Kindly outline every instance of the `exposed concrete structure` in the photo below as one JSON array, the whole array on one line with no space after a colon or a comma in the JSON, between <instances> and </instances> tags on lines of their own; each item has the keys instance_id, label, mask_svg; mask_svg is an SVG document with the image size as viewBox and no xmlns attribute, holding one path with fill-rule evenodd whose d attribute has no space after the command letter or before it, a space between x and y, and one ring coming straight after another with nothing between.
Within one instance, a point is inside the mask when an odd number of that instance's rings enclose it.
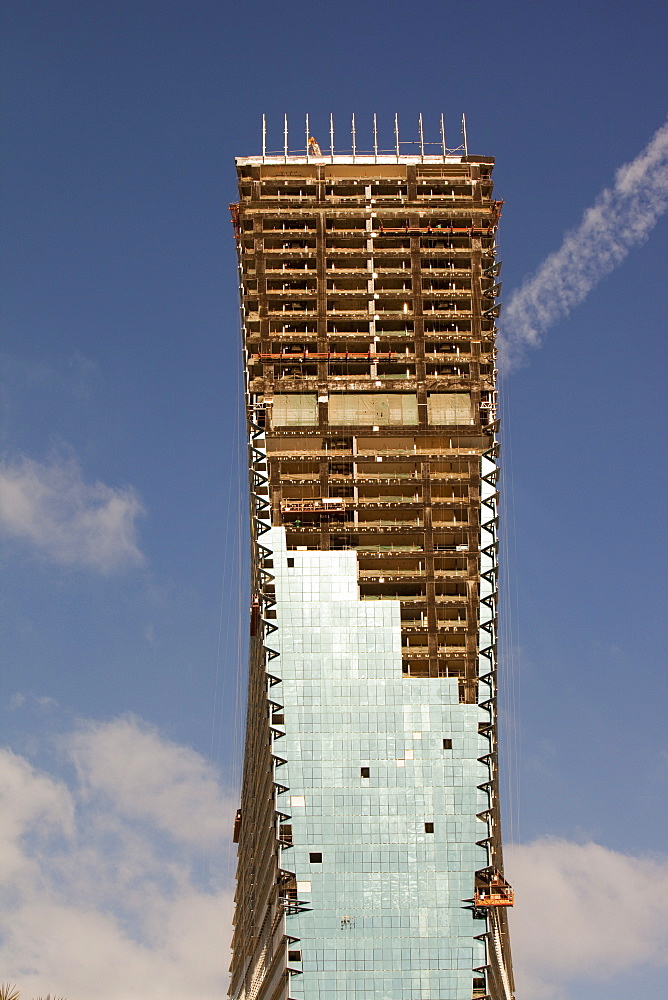
<instances>
[{"instance_id":1,"label":"exposed concrete structure","mask_svg":"<svg viewBox=\"0 0 668 1000\"><path fill-rule=\"evenodd\" d=\"M469 156L465 148L426 155L420 122L420 155L389 153L325 155L308 133L303 155L263 155L237 159L240 201L231 207L238 242L246 364L253 535L251 651L244 782L236 832L239 863L230 997L240 1000L382 1000L511 1000L513 986L505 908L513 892L504 880L498 801L496 718L497 443L495 347L499 265L494 254L500 203L492 199L492 158Z\"/></svg>"}]
</instances>

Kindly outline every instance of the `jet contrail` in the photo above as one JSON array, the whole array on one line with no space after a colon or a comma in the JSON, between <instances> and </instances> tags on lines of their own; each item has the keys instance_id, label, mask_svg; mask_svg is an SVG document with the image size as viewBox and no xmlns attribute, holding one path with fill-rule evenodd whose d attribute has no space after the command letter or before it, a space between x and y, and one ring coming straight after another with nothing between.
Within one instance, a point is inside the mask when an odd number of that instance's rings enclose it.
<instances>
[{"instance_id":1,"label":"jet contrail","mask_svg":"<svg viewBox=\"0 0 668 1000\"><path fill-rule=\"evenodd\" d=\"M526 345L539 346L541 334L585 299L588 293L625 258L633 246L645 240L663 212L668 208L668 121L655 134L644 150L634 160L617 169L613 186L603 190L591 207L586 210L578 227L567 233L560 248L548 256L535 272L510 297L501 326L500 349L500 366L507 370L519 364Z\"/></svg>"}]
</instances>

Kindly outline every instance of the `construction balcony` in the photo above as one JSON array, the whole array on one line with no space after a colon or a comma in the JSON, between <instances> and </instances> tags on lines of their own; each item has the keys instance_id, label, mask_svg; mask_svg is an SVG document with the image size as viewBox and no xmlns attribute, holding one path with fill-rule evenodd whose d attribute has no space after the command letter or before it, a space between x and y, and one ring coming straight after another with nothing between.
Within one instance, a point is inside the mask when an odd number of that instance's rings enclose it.
<instances>
[{"instance_id":1,"label":"construction balcony","mask_svg":"<svg viewBox=\"0 0 668 1000\"><path fill-rule=\"evenodd\" d=\"M293 518L302 518L302 514L317 515L321 524L331 513L353 512L353 523L373 526L389 510L398 513L402 511L407 523L414 523L411 519L414 515L412 509L416 504L420 509L423 501L421 488L402 494L391 494L383 492L376 496L363 495L363 487L356 487L359 496L353 497L353 486L339 487L337 491L341 496L320 497L320 483L312 479L312 487L305 483L292 486L284 485L281 496L281 513L285 522ZM458 500L452 497L435 497L432 489L431 511L433 528L467 528L469 524L468 509L469 501L466 496ZM446 574L451 569L463 568L441 561L436 568Z\"/></svg>"},{"instance_id":2,"label":"construction balcony","mask_svg":"<svg viewBox=\"0 0 668 1000\"><path fill-rule=\"evenodd\" d=\"M360 573L367 573L377 577L378 573L393 576L397 574L404 577L412 575L421 578L425 576L427 564L423 552L416 555L409 555L403 552L390 552L386 553L376 552L371 554L359 552L358 562ZM434 573L452 574L453 578L466 575L468 568L468 554L453 554L448 556L442 555L436 555L434 559Z\"/></svg>"},{"instance_id":3,"label":"construction balcony","mask_svg":"<svg viewBox=\"0 0 668 1000\"><path fill-rule=\"evenodd\" d=\"M454 661L451 663L445 660L438 660L437 672L433 673L430 670L430 663L426 659L415 662L404 662L402 666L403 673L405 677L427 677L431 676L444 677L455 677L463 679L466 675L465 661ZM463 680L460 684L460 697L462 701L465 700L462 694Z\"/></svg>"},{"instance_id":4,"label":"construction balcony","mask_svg":"<svg viewBox=\"0 0 668 1000\"><path fill-rule=\"evenodd\" d=\"M265 265L265 271L270 274L276 271L284 273L316 272L317 266L315 257L305 257L297 259L289 259L285 261L270 258Z\"/></svg>"},{"instance_id":5,"label":"construction balcony","mask_svg":"<svg viewBox=\"0 0 668 1000\"><path fill-rule=\"evenodd\" d=\"M292 220L280 218L278 219L272 219L265 216L263 220L262 230L264 234L274 235L279 234L289 234L292 236L299 234L316 235L317 224L315 219L307 219L301 218Z\"/></svg>"},{"instance_id":6,"label":"construction balcony","mask_svg":"<svg viewBox=\"0 0 668 1000\"><path fill-rule=\"evenodd\" d=\"M410 256L385 256L374 251L372 255L369 256L373 258L373 269L379 277L386 273L391 274L400 274L407 271L410 278L412 266Z\"/></svg>"},{"instance_id":7,"label":"construction balcony","mask_svg":"<svg viewBox=\"0 0 668 1000\"><path fill-rule=\"evenodd\" d=\"M351 183L342 183L336 184L328 183L325 187L325 195L326 199L334 202L341 201L348 204L363 203L367 200L364 185L360 185Z\"/></svg>"},{"instance_id":8,"label":"construction balcony","mask_svg":"<svg viewBox=\"0 0 668 1000\"><path fill-rule=\"evenodd\" d=\"M376 336L380 338L390 336L398 336L402 337L407 336L414 337L414 320L407 313L399 317L392 319L393 318L382 317L375 321Z\"/></svg>"},{"instance_id":9,"label":"construction balcony","mask_svg":"<svg viewBox=\"0 0 668 1000\"><path fill-rule=\"evenodd\" d=\"M370 300L376 314L385 315L389 314L398 315L412 315L413 311L413 304L410 299L396 298L392 298L388 295L384 295L380 293L377 298Z\"/></svg>"},{"instance_id":10,"label":"construction balcony","mask_svg":"<svg viewBox=\"0 0 668 1000\"><path fill-rule=\"evenodd\" d=\"M411 459L419 456L423 458L440 458L446 456L450 459L460 456L473 456L477 459L481 451L487 447L487 440L481 436L471 436L461 433L461 428L457 427L448 435L447 429L438 427L439 435L412 435L405 442L401 437L387 438L359 436L357 440L357 453L354 459L359 462L366 456L370 459ZM352 460L352 437L325 440L321 437L302 436L282 430L267 440L268 458L273 459L302 455L306 458L345 458Z\"/></svg>"},{"instance_id":11,"label":"construction balcony","mask_svg":"<svg viewBox=\"0 0 668 1000\"><path fill-rule=\"evenodd\" d=\"M445 277L439 278L430 275L423 277L422 284L423 294L435 293L439 297L445 292L447 292L447 298L459 299L463 296L470 300L471 292L471 280L470 275L466 278L458 278L452 273L448 273Z\"/></svg>"},{"instance_id":12,"label":"construction balcony","mask_svg":"<svg viewBox=\"0 0 668 1000\"><path fill-rule=\"evenodd\" d=\"M369 261L366 256L363 257L342 257L326 258L325 265L328 278L332 276L344 278L348 276L369 279L371 275L369 268Z\"/></svg>"},{"instance_id":13,"label":"construction balcony","mask_svg":"<svg viewBox=\"0 0 668 1000\"><path fill-rule=\"evenodd\" d=\"M317 495L317 487L313 488L312 496L304 484L297 492L301 492L301 496L285 497L280 501L281 519L286 527L293 527L301 531L314 530L337 531L337 525L345 525L347 530L376 534L376 538L368 537L363 545L367 548L371 545L383 549L383 529L388 523L399 527L403 524L410 538L406 538L406 544L419 545L421 552L425 547L425 539L422 535L424 525L420 508L416 511L410 507L413 501L404 499L389 502L371 500L365 509L349 497L330 497L322 499ZM443 512L439 512L439 504L432 504L433 553L437 556L446 556L469 551L469 532L473 538L476 526L467 516L458 515L449 507L443 505ZM477 542L470 551L477 552ZM287 487L283 492L290 492Z\"/></svg>"},{"instance_id":14,"label":"construction balcony","mask_svg":"<svg viewBox=\"0 0 668 1000\"><path fill-rule=\"evenodd\" d=\"M264 316L270 319L270 328L282 333L284 326L288 328L285 332L292 332L310 327L315 334L317 327L317 298L313 292L287 292L283 295L275 291L269 293L264 299Z\"/></svg>"},{"instance_id":15,"label":"construction balcony","mask_svg":"<svg viewBox=\"0 0 668 1000\"><path fill-rule=\"evenodd\" d=\"M361 275L349 276L344 276L338 274L336 278L329 278L326 285L328 293L335 292L339 295L366 293L369 291L369 284L370 280L368 271L364 271Z\"/></svg>"},{"instance_id":16,"label":"construction balcony","mask_svg":"<svg viewBox=\"0 0 668 1000\"><path fill-rule=\"evenodd\" d=\"M349 370L344 374L334 374L330 372L325 377L328 391L337 392L341 390L371 392L380 385L402 392L412 392L415 387L414 373L394 372L358 373ZM275 391L282 393L305 392L313 393L319 390L322 380L313 367L300 366L300 368L286 368L265 378L259 371L249 371L249 388L252 393L262 394L268 391L273 384ZM428 391L468 391L473 384L470 375L446 374L428 374L425 384ZM291 453L296 453L299 449L294 445L289 448ZM482 426L487 429L488 419L484 420ZM278 432L283 434L283 427L278 425ZM489 387L494 384L490 376ZM458 430L453 430L452 434L457 434ZM483 388L488 384L482 381ZM450 449L443 449L440 453Z\"/></svg>"},{"instance_id":17,"label":"construction balcony","mask_svg":"<svg viewBox=\"0 0 668 1000\"><path fill-rule=\"evenodd\" d=\"M376 275L374 282L374 291L381 294L385 292L391 293L394 292L412 292L412 281L409 273L404 277L395 277L387 276L375 271Z\"/></svg>"},{"instance_id":18,"label":"construction balcony","mask_svg":"<svg viewBox=\"0 0 668 1000\"><path fill-rule=\"evenodd\" d=\"M269 277L266 282L266 291L269 296L274 297L278 295L301 294L315 295L317 291L317 282L314 277L310 279L304 278L286 278L288 277L275 278Z\"/></svg>"},{"instance_id":19,"label":"construction balcony","mask_svg":"<svg viewBox=\"0 0 668 1000\"><path fill-rule=\"evenodd\" d=\"M424 270L433 269L446 271L461 270L470 271L472 264L472 250L470 245L438 248L430 245L425 247L423 240L420 249L420 259ZM491 249L489 254L491 262L496 260ZM434 240L432 236L429 242L444 242L440 239ZM483 254L487 253L483 248Z\"/></svg>"},{"instance_id":20,"label":"construction balcony","mask_svg":"<svg viewBox=\"0 0 668 1000\"><path fill-rule=\"evenodd\" d=\"M459 342L449 342L444 339L442 342L431 342L424 345L425 360L436 362L443 362L447 360L460 359L468 360L473 357L470 341L463 339Z\"/></svg>"},{"instance_id":21,"label":"construction balcony","mask_svg":"<svg viewBox=\"0 0 668 1000\"><path fill-rule=\"evenodd\" d=\"M383 566L372 570L368 569L359 571L359 577L360 585L369 584L387 584L390 589L394 583L409 583L417 585L428 579L423 572L404 570L397 570L393 567ZM435 575L434 579L449 580L459 577L463 579L473 578L468 575L466 570L452 571L448 573L443 572ZM367 592L371 592L366 588L362 588Z\"/></svg>"},{"instance_id":22,"label":"construction balcony","mask_svg":"<svg viewBox=\"0 0 668 1000\"><path fill-rule=\"evenodd\" d=\"M444 379L470 380L470 366L466 364L455 365L437 364L427 364L426 369L426 379Z\"/></svg>"},{"instance_id":23,"label":"construction balcony","mask_svg":"<svg viewBox=\"0 0 668 1000\"><path fill-rule=\"evenodd\" d=\"M446 655L455 650L460 657L465 651L467 646L467 631L460 628L444 632L431 633L424 629L410 629L406 631L402 630L402 654L417 656L429 655L429 638L433 634L437 641L438 655Z\"/></svg>"},{"instance_id":24,"label":"construction balcony","mask_svg":"<svg viewBox=\"0 0 668 1000\"><path fill-rule=\"evenodd\" d=\"M326 197L335 200L353 201L358 200L364 201L369 199L394 201L407 199L408 190L405 182L380 181L370 179L369 184L361 183L357 184L351 183L327 183L326 188Z\"/></svg>"},{"instance_id":25,"label":"construction balcony","mask_svg":"<svg viewBox=\"0 0 668 1000\"><path fill-rule=\"evenodd\" d=\"M332 463L329 467L327 475L328 480L338 492L339 485L364 488L366 494L372 488L379 490L388 486L400 485L405 486L420 485L422 479L427 478L421 467L407 462L400 467L386 468L390 463L385 463L385 469L380 470L378 463L367 467L361 462L355 462L355 472L351 463L348 469L339 469ZM459 470L431 468L428 477L432 484L432 495L454 500L459 499L463 501L468 499L468 482L471 473L465 467ZM279 482L320 483L320 462L282 460L279 467L275 472Z\"/></svg>"},{"instance_id":26,"label":"construction balcony","mask_svg":"<svg viewBox=\"0 0 668 1000\"><path fill-rule=\"evenodd\" d=\"M251 354L248 360L248 368L251 378L303 378L314 377L318 374L313 365L327 364L326 379L336 381L340 379L396 379L410 382L415 379L415 355L406 351L357 351L299 354L292 354L284 348L279 352ZM439 377L445 373L451 377L463 373L458 370L467 366L442 365L427 365L438 370Z\"/></svg>"},{"instance_id":27,"label":"construction balcony","mask_svg":"<svg viewBox=\"0 0 668 1000\"><path fill-rule=\"evenodd\" d=\"M390 377L380 373L375 370L376 366L372 360L369 364L356 363L347 361L338 364L334 363L329 363L327 378L337 380L342 379L346 380L353 379L373 379L385 377ZM396 377L406 378L411 376L402 374Z\"/></svg>"},{"instance_id":28,"label":"construction balcony","mask_svg":"<svg viewBox=\"0 0 668 1000\"><path fill-rule=\"evenodd\" d=\"M367 234L367 221L364 216L355 218L348 215L344 215L339 218L332 219L328 218L325 222L325 230L327 235L344 233L347 234Z\"/></svg>"},{"instance_id":29,"label":"construction balcony","mask_svg":"<svg viewBox=\"0 0 668 1000\"><path fill-rule=\"evenodd\" d=\"M346 522L344 518L337 519L333 514L329 519L315 519L310 523L304 523L297 517L284 524L288 538L288 548L310 547L321 548L320 541L329 537L329 549L354 549L370 553L399 552L426 553L424 525L411 524L398 518L395 523L383 524L376 521L368 524L355 525L352 520ZM467 532L463 530L447 532L448 544L434 543L434 550L439 553L464 552L477 553L478 542L475 532L469 528ZM442 535L447 533L438 531Z\"/></svg>"},{"instance_id":30,"label":"construction balcony","mask_svg":"<svg viewBox=\"0 0 668 1000\"><path fill-rule=\"evenodd\" d=\"M434 277L441 276L448 279L460 277L471 279L471 262L467 258L456 261L449 261L445 259L435 257L434 259L424 258L421 261L421 271L429 277Z\"/></svg>"},{"instance_id":31,"label":"construction balcony","mask_svg":"<svg viewBox=\"0 0 668 1000\"><path fill-rule=\"evenodd\" d=\"M368 304L369 300L365 298L357 298L351 297L347 298L337 295L337 298L331 298L327 300L327 313L329 318L335 315L350 316L358 314L364 314L368 319L369 313Z\"/></svg>"},{"instance_id":32,"label":"construction balcony","mask_svg":"<svg viewBox=\"0 0 668 1000\"><path fill-rule=\"evenodd\" d=\"M292 255L297 258L308 256L308 252L312 251L315 252L316 246L316 241L315 236L307 239L264 238L264 254L286 256L287 259ZM249 252L254 252L254 246L249 246Z\"/></svg>"},{"instance_id":33,"label":"construction balcony","mask_svg":"<svg viewBox=\"0 0 668 1000\"><path fill-rule=\"evenodd\" d=\"M360 319L350 320L340 317L333 321L327 321L327 334L328 338L340 338L345 336L346 340L354 340L356 351L359 347L359 338L363 338L367 343L370 335L369 324L369 317L365 316L364 320Z\"/></svg>"},{"instance_id":34,"label":"construction balcony","mask_svg":"<svg viewBox=\"0 0 668 1000\"><path fill-rule=\"evenodd\" d=\"M498 202L493 201L481 204L476 204L471 201L467 203L456 201L452 207L442 202L429 216L421 215L418 220L418 224L414 231L438 237L442 236L457 235L470 229L483 230L486 234L495 230L498 224ZM378 223L384 228L397 224L384 219Z\"/></svg>"},{"instance_id":35,"label":"construction balcony","mask_svg":"<svg viewBox=\"0 0 668 1000\"><path fill-rule=\"evenodd\" d=\"M411 247L411 241L410 236L394 236L383 235L379 236L375 236L373 241L374 253L388 254L386 255L395 254L405 256L406 251L410 251Z\"/></svg>"},{"instance_id":36,"label":"construction balcony","mask_svg":"<svg viewBox=\"0 0 668 1000\"><path fill-rule=\"evenodd\" d=\"M344 483L367 489L373 485L379 488L398 484L411 483L421 480L423 475L422 470L408 471L376 472L362 468L358 462L356 472L348 475L329 471L328 480L335 485ZM432 469L429 474L429 478L432 484L432 496L439 490L448 488L439 483L465 482L471 477L467 470L459 472L439 472ZM282 471L279 478L291 478L295 474Z\"/></svg>"},{"instance_id":37,"label":"construction balcony","mask_svg":"<svg viewBox=\"0 0 668 1000\"><path fill-rule=\"evenodd\" d=\"M417 199L428 199L429 201L447 199L448 202L471 201L473 196L473 190L471 184L454 186L447 183L435 183L426 181L422 181L417 188Z\"/></svg>"},{"instance_id":38,"label":"construction balcony","mask_svg":"<svg viewBox=\"0 0 668 1000\"><path fill-rule=\"evenodd\" d=\"M421 237L420 242L420 252L425 258L432 255L443 257L443 251L453 252L458 251L466 251L470 254L472 246L471 241L472 237L470 234L457 233L443 237ZM492 252L494 245L494 234L476 237L481 239L483 252L488 249Z\"/></svg>"},{"instance_id":39,"label":"construction balcony","mask_svg":"<svg viewBox=\"0 0 668 1000\"><path fill-rule=\"evenodd\" d=\"M394 522L387 519L377 520L367 523L355 524L353 520L332 514L326 517L297 516L284 522L288 538L288 548L311 547L320 548L320 541L325 536L329 536L329 549L356 549L366 552L426 552L424 525L397 518ZM449 531L434 529L433 534L447 539L433 542L434 552L439 554L463 552L477 553L478 545L476 530L468 525L459 525L456 531L454 524Z\"/></svg>"},{"instance_id":40,"label":"construction balcony","mask_svg":"<svg viewBox=\"0 0 668 1000\"><path fill-rule=\"evenodd\" d=\"M268 289L266 301L268 312L276 311L289 312L298 312L311 313L316 311L317 302L316 295L316 289L314 288L296 294L287 292L283 293L277 289L273 290Z\"/></svg>"},{"instance_id":41,"label":"construction balcony","mask_svg":"<svg viewBox=\"0 0 668 1000\"><path fill-rule=\"evenodd\" d=\"M339 253L344 253L348 254L366 251L368 234L361 233L357 236L342 234L327 234L325 241L326 254Z\"/></svg>"},{"instance_id":42,"label":"construction balcony","mask_svg":"<svg viewBox=\"0 0 668 1000\"><path fill-rule=\"evenodd\" d=\"M451 318L432 318L431 312L424 315L424 331L425 335L432 339L438 336L443 336L452 339L461 334L469 338L471 337L472 327L472 315L468 318L459 313L456 320Z\"/></svg>"},{"instance_id":43,"label":"construction balcony","mask_svg":"<svg viewBox=\"0 0 668 1000\"><path fill-rule=\"evenodd\" d=\"M382 517L377 510L373 515L366 512L359 512L356 520L351 513L347 516L340 515L333 510L327 512L321 508L313 512L299 508L301 504L289 505L287 501L282 511L282 520L286 528L294 527L303 532L311 529L319 532L323 529L339 530L344 527L355 532L376 532L380 529L404 531L424 528L424 520L421 512L416 512L412 515L407 511L397 512L385 511ZM399 515L392 517L392 513Z\"/></svg>"},{"instance_id":44,"label":"construction balcony","mask_svg":"<svg viewBox=\"0 0 668 1000\"><path fill-rule=\"evenodd\" d=\"M350 355L350 360L359 360L361 351L367 360L405 360L414 355L414 344L402 340L392 341L387 334L381 338L376 335L374 340L367 330L365 337L365 344L360 343L357 338L354 347L350 347L348 340L334 340L335 335L330 333L328 337L328 359L340 361L345 359Z\"/></svg>"},{"instance_id":45,"label":"construction balcony","mask_svg":"<svg viewBox=\"0 0 668 1000\"><path fill-rule=\"evenodd\" d=\"M425 315L430 314L435 314L449 316L452 314L469 318L472 316L471 307L470 290L467 295L462 295L458 297L453 296L447 299L434 299L428 298L423 300L423 312Z\"/></svg>"},{"instance_id":46,"label":"construction balcony","mask_svg":"<svg viewBox=\"0 0 668 1000\"><path fill-rule=\"evenodd\" d=\"M412 506L417 504L421 511L422 499L418 492L411 496L398 496L387 499L379 497L360 497L356 500L345 498L310 498L302 493L300 497L291 497L287 494L281 504L281 510L285 521L295 517L316 517L320 520L335 511L355 511L360 528L386 523L385 517L377 514L385 515L388 510L399 513L400 508L404 512L405 524L422 524L419 512L414 515L411 511ZM460 501L463 511L452 510L453 498L432 499L432 523L434 527L466 527L469 523L466 509L468 505L467 501ZM394 517L390 523L402 523ZM286 489L284 493L289 494L290 490Z\"/></svg>"},{"instance_id":47,"label":"construction balcony","mask_svg":"<svg viewBox=\"0 0 668 1000\"><path fill-rule=\"evenodd\" d=\"M317 186L314 184L309 184L305 182L292 184L280 181L274 182L264 180L261 184L260 191L260 197L262 201L275 201L279 202L292 201L300 202L305 201L315 201L317 197Z\"/></svg>"},{"instance_id":48,"label":"construction balcony","mask_svg":"<svg viewBox=\"0 0 668 1000\"><path fill-rule=\"evenodd\" d=\"M321 360L323 356L318 350L317 339L296 341L292 335L286 338L282 337L276 339L272 342L269 352L264 345L260 348L259 359L266 362L281 360L307 361L311 359Z\"/></svg>"},{"instance_id":49,"label":"construction balcony","mask_svg":"<svg viewBox=\"0 0 668 1000\"><path fill-rule=\"evenodd\" d=\"M468 484L460 485L446 485L437 481L437 477L431 475L431 495L432 505L449 505L453 507L468 507L472 500L470 493L470 488Z\"/></svg>"},{"instance_id":50,"label":"construction balcony","mask_svg":"<svg viewBox=\"0 0 668 1000\"><path fill-rule=\"evenodd\" d=\"M276 369L275 368L270 380L275 380L279 387L283 388L287 391L294 387L283 383L309 383L309 389L311 381L315 386L318 376L317 365L302 365L298 368L287 367Z\"/></svg>"}]
</instances>

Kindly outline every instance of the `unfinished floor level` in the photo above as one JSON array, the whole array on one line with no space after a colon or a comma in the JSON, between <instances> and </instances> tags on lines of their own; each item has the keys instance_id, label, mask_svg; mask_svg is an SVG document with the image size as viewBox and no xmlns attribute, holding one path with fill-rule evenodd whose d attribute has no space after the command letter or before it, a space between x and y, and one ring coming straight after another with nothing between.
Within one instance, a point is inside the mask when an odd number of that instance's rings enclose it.
<instances>
[{"instance_id":1,"label":"unfinished floor level","mask_svg":"<svg viewBox=\"0 0 668 1000\"><path fill-rule=\"evenodd\" d=\"M237 820L239 866L230 996L237 1000L473 1000L510 1000L513 989L506 916L513 892L504 880L499 816L496 732L497 431L495 341L500 285L494 242L502 203L492 199L492 159L467 155L314 155L313 144L300 156L238 158L239 202L231 206L239 253L246 373L253 538L253 607L246 750L241 808Z\"/></svg>"}]
</instances>

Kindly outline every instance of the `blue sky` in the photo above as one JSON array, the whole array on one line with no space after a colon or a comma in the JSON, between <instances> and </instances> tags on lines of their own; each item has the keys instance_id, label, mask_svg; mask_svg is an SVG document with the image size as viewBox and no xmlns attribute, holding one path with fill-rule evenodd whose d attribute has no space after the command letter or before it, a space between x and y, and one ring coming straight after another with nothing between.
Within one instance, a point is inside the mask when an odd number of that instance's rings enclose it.
<instances>
[{"instance_id":1,"label":"blue sky","mask_svg":"<svg viewBox=\"0 0 668 1000\"><path fill-rule=\"evenodd\" d=\"M177 996L187 982L193 1000L210 1000L222 990L229 909L227 816L234 805L242 725L239 650L245 638L243 451L239 425L239 350L235 255L227 204L235 198L234 156L259 152L263 111L276 147L285 111L298 146L305 114L324 145L331 111L342 139L353 110L362 146L375 111L386 143L397 111L405 138L416 137L418 112L435 140L442 111L451 143L466 111L471 151L496 157L496 196L506 199L500 237L505 302L580 220L621 165L637 157L664 122L666 14L658 3L640 2L481 5L372 3L231 5L225 2L6 0L2 15L4 167L2 177L2 465L4 548L3 672L0 693L6 826L0 863L15 905L13 927L0 923L0 973L35 992L61 991L72 1000L115 1000ZM615 1000L655 988L663 913L646 898L668 878L665 848L667 770L664 611L664 451L666 219L658 213L649 235L504 377L504 414L508 791L506 829L518 843L511 859L520 891L515 948L523 994L541 1000ZM127 881L97 879L112 832ZM194 913L203 934L158 978ZM184 807L195 817L219 816L196 841L173 818ZM151 886L152 906L126 902L139 872ZM143 863L150 852L166 861L163 872ZM180 801L186 774L194 799Z\"/></svg>"}]
</instances>

